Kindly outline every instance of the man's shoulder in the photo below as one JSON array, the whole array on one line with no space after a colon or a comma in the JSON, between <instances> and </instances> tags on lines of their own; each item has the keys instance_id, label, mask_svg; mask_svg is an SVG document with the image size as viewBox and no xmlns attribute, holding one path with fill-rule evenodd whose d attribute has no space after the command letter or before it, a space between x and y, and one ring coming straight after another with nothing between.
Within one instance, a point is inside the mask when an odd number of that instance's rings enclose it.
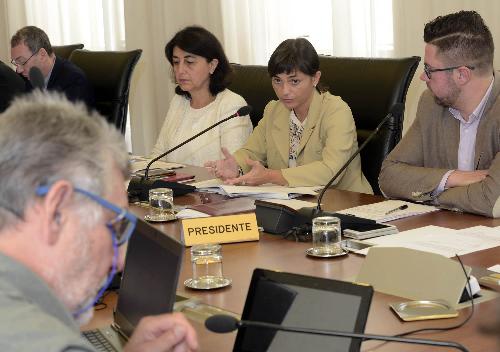
<instances>
[{"instance_id":1,"label":"man's shoulder","mask_svg":"<svg viewBox=\"0 0 500 352\"><path fill-rule=\"evenodd\" d=\"M70 79L81 78L86 80L86 76L83 70L79 67L70 61L56 56L56 61L54 67L58 72L60 79Z\"/></svg>"},{"instance_id":2,"label":"man's shoulder","mask_svg":"<svg viewBox=\"0 0 500 352\"><path fill-rule=\"evenodd\" d=\"M0 287L0 350L5 351L9 350L38 351L44 350L49 351L64 351L68 350L83 351L93 351L81 337L79 333L56 317L50 314L41 307L35 303L13 284L10 284L8 280L2 280ZM72 349L67 349L71 346Z\"/></svg>"}]
</instances>

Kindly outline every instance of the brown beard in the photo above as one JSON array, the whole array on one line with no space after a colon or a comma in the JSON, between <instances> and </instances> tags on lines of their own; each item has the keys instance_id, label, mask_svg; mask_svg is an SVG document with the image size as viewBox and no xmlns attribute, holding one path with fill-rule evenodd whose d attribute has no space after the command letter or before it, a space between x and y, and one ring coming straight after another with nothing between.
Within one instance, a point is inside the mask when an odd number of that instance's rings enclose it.
<instances>
[{"instance_id":1,"label":"brown beard","mask_svg":"<svg viewBox=\"0 0 500 352\"><path fill-rule=\"evenodd\" d=\"M443 97L437 97L431 89L431 91L433 94L434 99L435 103L446 108L453 107L454 107L461 92L460 88L458 88L456 84L452 83L450 79L449 82L449 90L447 96Z\"/></svg>"}]
</instances>

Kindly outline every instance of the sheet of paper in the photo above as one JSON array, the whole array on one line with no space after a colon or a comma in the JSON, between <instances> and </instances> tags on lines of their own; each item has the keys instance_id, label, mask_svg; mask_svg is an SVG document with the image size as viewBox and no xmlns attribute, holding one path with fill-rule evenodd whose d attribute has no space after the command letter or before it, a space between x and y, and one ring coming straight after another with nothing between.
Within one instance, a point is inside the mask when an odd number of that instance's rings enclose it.
<instances>
[{"instance_id":1,"label":"sheet of paper","mask_svg":"<svg viewBox=\"0 0 500 352\"><path fill-rule=\"evenodd\" d=\"M229 196L247 196L262 199L288 199L297 197L303 195L317 195L318 186L306 187L288 187L269 184L258 186L244 186L222 185L219 187Z\"/></svg>"},{"instance_id":2,"label":"sheet of paper","mask_svg":"<svg viewBox=\"0 0 500 352\"><path fill-rule=\"evenodd\" d=\"M360 217L374 220L378 222L386 222L398 219L427 213L439 210L437 207L419 204L398 200L387 200L384 201L346 209L337 212L343 214L348 214ZM402 206L406 206L406 209L397 209Z\"/></svg>"},{"instance_id":3,"label":"sheet of paper","mask_svg":"<svg viewBox=\"0 0 500 352\"><path fill-rule=\"evenodd\" d=\"M145 169L147 165L150 161L152 159L148 159L143 157L136 156L132 156L130 157L131 169L132 173ZM150 167L154 168L169 169L174 169L183 168L184 166L183 164L161 161L163 160L158 160Z\"/></svg>"},{"instance_id":4,"label":"sheet of paper","mask_svg":"<svg viewBox=\"0 0 500 352\"><path fill-rule=\"evenodd\" d=\"M187 209L187 208L180 211L176 214L176 216L179 220L180 219L198 218L207 217L211 216L205 213L190 209Z\"/></svg>"},{"instance_id":5,"label":"sheet of paper","mask_svg":"<svg viewBox=\"0 0 500 352\"><path fill-rule=\"evenodd\" d=\"M500 246L500 233L499 229L485 226L479 226L457 230L431 225L411 230L404 231L394 235L389 235L368 240L367 242L377 246L392 247L402 247L440 254L447 257L453 257L455 254L462 255L498 246ZM367 255L369 248L362 250L356 253Z\"/></svg>"},{"instance_id":6,"label":"sheet of paper","mask_svg":"<svg viewBox=\"0 0 500 352\"><path fill-rule=\"evenodd\" d=\"M500 273L500 264L497 264L488 268L487 269L496 273Z\"/></svg>"},{"instance_id":7,"label":"sheet of paper","mask_svg":"<svg viewBox=\"0 0 500 352\"><path fill-rule=\"evenodd\" d=\"M213 178L215 179L211 179L192 183L190 184L194 186L198 189L203 190L211 188L215 188L219 189L219 186L223 184L223 182L222 180L218 178Z\"/></svg>"}]
</instances>

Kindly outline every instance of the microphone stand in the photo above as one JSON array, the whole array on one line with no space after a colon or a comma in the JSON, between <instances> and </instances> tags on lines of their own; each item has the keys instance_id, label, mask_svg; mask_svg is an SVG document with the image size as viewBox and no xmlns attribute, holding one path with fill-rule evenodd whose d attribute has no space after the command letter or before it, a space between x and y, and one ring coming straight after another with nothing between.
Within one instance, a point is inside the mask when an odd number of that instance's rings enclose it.
<instances>
[{"instance_id":1,"label":"microphone stand","mask_svg":"<svg viewBox=\"0 0 500 352\"><path fill-rule=\"evenodd\" d=\"M146 180L148 179L149 171L150 168L153 163L181 147L203 134L222 123L227 121L239 115L237 111L236 113L228 117L221 120L205 129L172 148L161 154L150 161L147 165L145 169L145 173L144 178Z\"/></svg>"},{"instance_id":2,"label":"microphone stand","mask_svg":"<svg viewBox=\"0 0 500 352\"><path fill-rule=\"evenodd\" d=\"M381 121L362 144L355 152L342 166L323 188L318 197L317 204L314 208L308 207L299 209L292 216L287 210L285 206L277 205L268 205L262 202L256 203L256 211L258 224L263 227L266 232L275 233L285 233L294 228L310 223L312 219L323 214L321 207L321 201L326 191L339 177L342 173L367 145L378 133L381 128L391 117L402 113L404 109L404 103L397 103L392 106L390 111ZM335 216L341 217L340 214L335 214Z\"/></svg>"},{"instance_id":3,"label":"microphone stand","mask_svg":"<svg viewBox=\"0 0 500 352\"><path fill-rule=\"evenodd\" d=\"M332 336L354 338L365 340L366 339L393 342L427 345L429 346L454 348L464 352L469 352L465 347L458 343L445 341L440 341L424 339L406 338L391 336L378 335L370 334L354 333L335 331L320 330L304 328L290 327L284 327L280 325L263 322L247 321L244 320L236 322L236 328L246 327L250 327L283 331L326 336Z\"/></svg>"},{"instance_id":4,"label":"microphone stand","mask_svg":"<svg viewBox=\"0 0 500 352\"><path fill-rule=\"evenodd\" d=\"M129 183L128 189L129 199L139 198L139 200L148 200L148 193L149 189L159 187L167 187L172 189L175 196L186 194L195 190L194 186L174 182L170 182L159 180L154 181L149 179L149 171L152 164L172 152L183 146L187 143L195 139L201 135L221 124L235 117L248 115L252 111L252 106L243 106L235 113L230 116L219 121L165 152L151 160L146 166L144 176L140 177L132 177Z\"/></svg>"}]
</instances>

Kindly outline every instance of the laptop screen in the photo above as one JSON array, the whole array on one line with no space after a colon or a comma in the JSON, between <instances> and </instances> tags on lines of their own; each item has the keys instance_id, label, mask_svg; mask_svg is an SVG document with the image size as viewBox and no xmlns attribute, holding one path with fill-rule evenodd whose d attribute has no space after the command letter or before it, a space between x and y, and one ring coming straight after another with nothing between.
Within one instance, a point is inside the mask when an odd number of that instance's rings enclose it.
<instances>
[{"instance_id":1,"label":"laptop screen","mask_svg":"<svg viewBox=\"0 0 500 352\"><path fill-rule=\"evenodd\" d=\"M120 287L118 300L114 318L115 323L126 336L130 336L133 330L141 318L145 316L171 312L175 301L178 280L184 249L182 244L139 219L136 228L128 243L126 259Z\"/></svg>"},{"instance_id":2,"label":"laptop screen","mask_svg":"<svg viewBox=\"0 0 500 352\"><path fill-rule=\"evenodd\" d=\"M260 269L255 269L251 282L241 320L260 321L281 325L285 327L293 327L363 333L365 326L373 292L373 288L352 283ZM235 344L234 351L359 351L361 342L357 339L325 336L251 328L241 328L238 332Z\"/></svg>"}]
</instances>

